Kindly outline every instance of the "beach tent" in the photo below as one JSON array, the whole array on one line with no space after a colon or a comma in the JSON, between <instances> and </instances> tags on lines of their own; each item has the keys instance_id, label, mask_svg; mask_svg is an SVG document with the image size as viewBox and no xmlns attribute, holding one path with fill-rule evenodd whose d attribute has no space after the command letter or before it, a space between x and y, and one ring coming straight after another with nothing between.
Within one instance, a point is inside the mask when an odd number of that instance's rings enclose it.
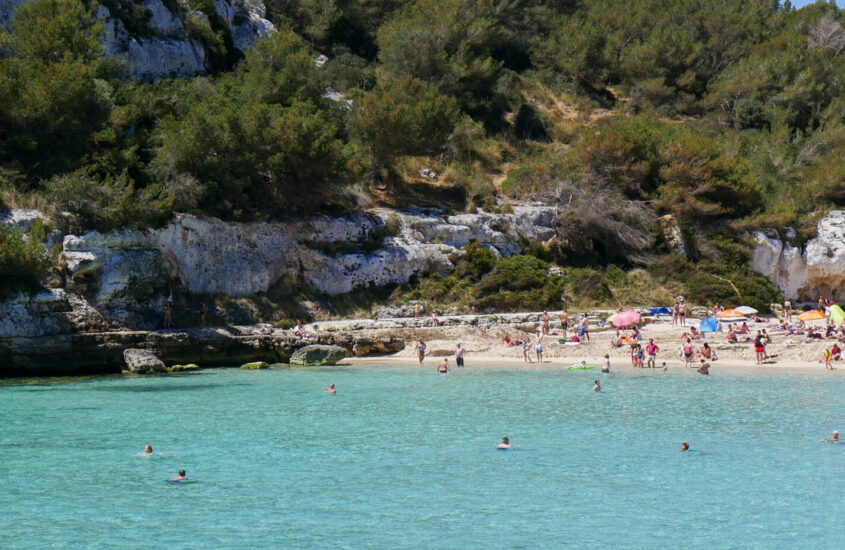
<instances>
[{"instance_id":1,"label":"beach tent","mask_svg":"<svg viewBox=\"0 0 845 550\"><path fill-rule=\"evenodd\" d=\"M838 305L832 305L830 308L830 319L836 323L840 323L845 322L845 311Z\"/></svg>"},{"instance_id":2,"label":"beach tent","mask_svg":"<svg viewBox=\"0 0 845 550\"><path fill-rule=\"evenodd\" d=\"M672 313L671 309L667 307L650 307L646 309L648 310L650 314L654 315L663 314L667 314L667 315Z\"/></svg>"},{"instance_id":3,"label":"beach tent","mask_svg":"<svg viewBox=\"0 0 845 550\"><path fill-rule=\"evenodd\" d=\"M814 320L823 319L827 317L824 312L817 310L811 310L800 314L797 318L803 321L809 321Z\"/></svg>"},{"instance_id":4,"label":"beach tent","mask_svg":"<svg viewBox=\"0 0 845 550\"><path fill-rule=\"evenodd\" d=\"M712 332L721 331L721 327L715 317L709 317L701 320L699 327L700 332Z\"/></svg>"},{"instance_id":5,"label":"beach tent","mask_svg":"<svg viewBox=\"0 0 845 550\"><path fill-rule=\"evenodd\" d=\"M749 306L740 306L736 308L736 311L738 311L745 315L752 315L758 313L758 310Z\"/></svg>"},{"instance_id":6,"label":"beach tent","mask_svg":"<svg viewBox=\"0 0 845 550\"><path fill-rule=\"evenodd\" d=\"M718 316L720 320L735 320L744 319L745 315L737 309L728 309L719 313Z\"/></svg>"},{"instance_id":7,"label":"beach tent","mask_svg":"<svg viewBox=\"0 0 845 550\"><path fill-rule=\"evenodd\" d=\"M620 327L633 325L639 322L641 317L640 313L633 311L624 311L617 314L613 317L612 322L613 326Z\"/></svg>"}]
</instances>

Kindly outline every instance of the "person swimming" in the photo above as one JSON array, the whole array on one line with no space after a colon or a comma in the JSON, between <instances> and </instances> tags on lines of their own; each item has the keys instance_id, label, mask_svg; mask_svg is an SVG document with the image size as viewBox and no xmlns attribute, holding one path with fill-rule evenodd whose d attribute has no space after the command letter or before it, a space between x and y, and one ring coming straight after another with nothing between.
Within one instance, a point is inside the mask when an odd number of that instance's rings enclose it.
<instances>
[{"instance_id":1,"label":"person swimming","mask_svg":"<svg viewBox=\"0 0 845 550\"><path fill-rule=\"evenodd\" d=\"M152 455L153 453L153 449L150 444L148 444L145 446L144 453L146 455Z\"/></svg>"},{"instance_id":2,"label":"person swimming","mask_svg":"<svg viewBox=\"0 0 845 550\"><path fill-rule=\"evenodd\" d=\"M600 381L599 380L595 380L593 390L595 392L601 391Z\"/></svg>"},{"instance_id":3,"label":"person swimming","mask_svg":"<svg viewBox=\"0 0 845 550\"><path fill-rule=\"evenodd\" d=\"M686 452L690 450L690 446L688 442L683 442L681 446L681 452Z\"/></svg>"},{"instance_id":4,"label":"person swimming","mask_svg":"<svg viewBox=\"0 0 845 550\"><path fill-rule=\"evenodd\" d=\"M832 434L832 439L822 439L821 442L826 443L832 443L836 442L845 441L840 439L838 431L834 430Z\"/></svg>"},{"instance_id":5,"label":"person swimming","mask_svg":"<svg viewBox=\"0 0 845 550\"><path fill-rule=\"evenodd\" d=\"M187 479L186 475L186 471L184 469L180 469L178 472L177 476L175 476L167 480L169 482L176 482L183 481Z\"/></svg>"},{"instance_id":6,"label":"person swimming","mask_svg":"<svg viewBox=\"0 0 845 550\"><path fill-rule=\"evenodd\" d=\"M505 450L510 449L512 449L512 445L509 443L509 439L506 435L502 438L502 442L497 445L497 449Z\"/></svg>"},{"instance_id":7,"label":"person swimming","mask_svg":"<svg viewBox=\"0 0 845 550\"><path fill-rule=\"evenodd\" d=\"M326 387L322 387L323 390L330 395L335 395L336 393L336 389L334 384L333 383Z\"/></svg>"}]
</instances>

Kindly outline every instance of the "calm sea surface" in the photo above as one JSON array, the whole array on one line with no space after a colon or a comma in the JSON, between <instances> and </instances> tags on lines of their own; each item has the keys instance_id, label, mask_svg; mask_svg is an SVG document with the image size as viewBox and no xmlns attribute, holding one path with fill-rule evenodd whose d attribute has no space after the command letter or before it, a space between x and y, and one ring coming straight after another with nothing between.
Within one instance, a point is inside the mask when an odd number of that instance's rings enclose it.
<instances>
[{"instance_id":1,"label":"calm sea surface","mask_svg":"<svg viewBox=\"0 0 845 550\"><path fill-rule=\"evenodd\" d=\"M709 378L682 371L599 374L589 371L460 369L447 376L436 375L433 364L426 368L348 367L256 371L212 370L180 376L137 378L112 377L0 381L0 548L694 548L845 548L845 444L820 444L836 427L845 433L845 378L821 374L730 374L715 369ZM165 483L182 467L194 484ZM494 450L503 434L520 448L510 451ZM149 458L134 456L147 443L164 454ZM333 382L339 391L333 398L319 388ZM601 394L590 391L597 376L604 382ZM678 452L682 440L691 442L692 453Z\"/></svg>"}]
</instances>

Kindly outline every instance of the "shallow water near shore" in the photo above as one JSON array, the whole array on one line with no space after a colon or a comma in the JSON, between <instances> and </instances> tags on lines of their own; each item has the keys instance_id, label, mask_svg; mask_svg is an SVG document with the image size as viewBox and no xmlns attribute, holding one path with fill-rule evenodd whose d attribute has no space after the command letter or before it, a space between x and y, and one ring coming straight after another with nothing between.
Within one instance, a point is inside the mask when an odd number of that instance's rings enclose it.
<instances>
[{"instance_id":1,"label":"shallow water near shore","mask_svg":"<svg viewBox=\"0 0 845 550\"><path fill-rule=\"evenodd\" d=\"M845 444L820 444L819 439L845 427L845 379L813 373L770 374L721 373L703 377L690 372L572 372L555 369L457 369L446 377L435 374L434 363L423 368L367 366L254 371L210 370L181 376L19 380L0 382L0 515L4 517L0 548L105 548L150 546L168 548L462 548L617 547L756 548L843 547L840 506L845 496ZM164 483L184 467L192 484ZM511 451L494 450L504 434L519 448ZM147 442L164 455L135 456ZM339 394L329 397L319 387L335 382ZM679 453L681 441L690 441L693 452ZM602 393L590 391L595 378L602 379Z\"/></svg>"}]
</instances>

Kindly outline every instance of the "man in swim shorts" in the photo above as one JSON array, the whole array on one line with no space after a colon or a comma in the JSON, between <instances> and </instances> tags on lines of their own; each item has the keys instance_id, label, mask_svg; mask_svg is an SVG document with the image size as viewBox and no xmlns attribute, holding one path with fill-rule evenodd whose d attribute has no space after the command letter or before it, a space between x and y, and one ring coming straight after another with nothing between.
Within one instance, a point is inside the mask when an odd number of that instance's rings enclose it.
<instances>
[{"instance_id":1,"label":"man in swim shorts","mask_svg":"<svg viewBox=\"0 0 845 550\"><path fill-rule=\"evenodd\" d=\"M567 333L569 322L569 318L566 308L559 314L563 336L562 336L565 340Z\"/></svg>"},{"instance_id":2,"label":"man in swim shorts","mask_svg":"<svg viewBox=\"0 0 845 550\"><path fill-rule=\"evenodd\" d=\"M444 357L440 363L438 367L438 371L440 374L444 374L448 373L450 369L448 363L448 359Z\"/></svg>"},{"instance_id":3,"label":"man in swim shorts","mask_svg":"<svg viewBox=\"0 0 845 550\"><path fill-rule=\"evenodd\" d=\"M460 342L459 344L458 342L455 353L456 359L456 363L458 367L464 367L464 359L465 349Z\"/></svg>"}]
</instances>

